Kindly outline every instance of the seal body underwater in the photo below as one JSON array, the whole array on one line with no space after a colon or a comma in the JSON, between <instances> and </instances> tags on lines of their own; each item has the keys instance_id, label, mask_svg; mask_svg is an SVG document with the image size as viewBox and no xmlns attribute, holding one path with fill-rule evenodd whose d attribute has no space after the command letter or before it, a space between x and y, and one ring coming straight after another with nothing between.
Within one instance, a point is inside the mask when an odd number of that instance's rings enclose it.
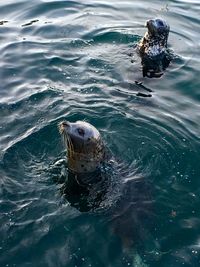
<instances>
[{"instance_id":1,"label":"seal body underwater","mask_svg":"<svg viewBox=\"0 0 200 267\"><path fill-rule=\"evenodd\" d=\"M170 57L167 47L167 44L170 27L166 21L162 19L151 19L146 22L147 31L144 36L141 40L138 45L138 50L142 60L141 61L143 72L143 77L147 76L147 77L151 78L152 77L161 77L163 74L163 70L165 70L168 66L171 60Z\"/></svg>"}]
</instances>

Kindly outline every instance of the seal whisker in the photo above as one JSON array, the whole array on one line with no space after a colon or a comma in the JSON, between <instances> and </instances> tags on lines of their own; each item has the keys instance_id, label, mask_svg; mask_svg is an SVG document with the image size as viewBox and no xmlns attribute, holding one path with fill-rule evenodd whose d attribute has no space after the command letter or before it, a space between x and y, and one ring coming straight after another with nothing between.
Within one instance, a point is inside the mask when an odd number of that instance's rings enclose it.
<instances>
[{"instance_id":1,"label":"seal whisker","mask_svg":"<svg viewBox=\"0 0 200 267\"><path fill-rule=\"evenodd\" d=\"M75 152L74 151L74 147L72 142L70 136L68 136L69 144L70 153L70 157L72 157L73 156Z\"/></svg>"},{"instance_id":2,"label":"seal whisker","mask_svg":"<svg viewBox=\"0 0 200 267\"><path fill-rule=\"evenodd\" d=\"M69 158L71 158L72 157L74 153L74 149L71 139L69 135L65 134L64 137L66 141L65 142L67 146L68 154Z\"/></svg>"}]
</instances>

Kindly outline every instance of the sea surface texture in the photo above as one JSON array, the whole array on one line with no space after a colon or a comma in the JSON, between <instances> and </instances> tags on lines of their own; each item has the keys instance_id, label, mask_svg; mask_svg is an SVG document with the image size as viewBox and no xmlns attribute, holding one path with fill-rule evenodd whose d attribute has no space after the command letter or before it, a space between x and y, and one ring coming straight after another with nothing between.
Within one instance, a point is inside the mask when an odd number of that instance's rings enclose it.
<instances>
[{"instance_id":1,"label":"sea surface texture","mask_svg":"<svg viewBox=\"0 0 200 267\"><path fill-rule=\"evenodd\" d=\"M7 267L165 267L200 267L200 65L200 0L143 1L129 0L124 1L114 0L71 0L8 0L0 2L0 267ZM66 150L58 129L58 123L64 120L86 120L100 131L109 155L109 159L102 168L100 178L95 176L89 189L80 183L78 188L69 192L68 184L69 176L66 161ZM146 31L145 21L154 18L163 18L170 24L169 45L173 59L161 78L143 78L140 58L136 50L136 45Z\"/></svg>"}]
</instances>

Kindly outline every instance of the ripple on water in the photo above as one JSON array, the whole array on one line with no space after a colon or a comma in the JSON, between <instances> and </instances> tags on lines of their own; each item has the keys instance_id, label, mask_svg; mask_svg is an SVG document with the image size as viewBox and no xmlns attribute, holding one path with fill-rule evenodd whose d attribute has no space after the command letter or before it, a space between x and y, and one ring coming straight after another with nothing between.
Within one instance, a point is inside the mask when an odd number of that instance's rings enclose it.
<instances>
[{"instance_id":1,"label":"ripple on water","mask_svg":"<svg viewBox=\"0 0 200 267\"><path fill-rule=\"evenodd\" d=\"M74 1L30 1L14 3L10 0L0 6L1 21L8 21L0 25L1 79L1 89L0 112L1 119L0 132L1 157L0 170L1 175L0 188L1 199L0 203L1 265L68 266L112 266L133 265L134 252L128 249L133 248L152 266L198 266L199 242L199 96L198 88L199 51L199 1L170 1L167 6L156 1L150 3L110 1L110 3L92 0L86 3ZM104 140L114 159L111 163L113 167L109 188L103 200L95 211L82 212L71 204L61 192L66 171L64 148L57 129L57 123L66 118L72 121L86 119L101 131ZM141 77L140 60L133 47L145 32L144 24L145 20L157 16L163 16L170 24L169 46L174 52L176 56L161 79L145 79ZM144 86L150 89L152 97L144 98L136 96L142 90L135 85L135 80L142 81Z\"/></svg>"}]
</instances>

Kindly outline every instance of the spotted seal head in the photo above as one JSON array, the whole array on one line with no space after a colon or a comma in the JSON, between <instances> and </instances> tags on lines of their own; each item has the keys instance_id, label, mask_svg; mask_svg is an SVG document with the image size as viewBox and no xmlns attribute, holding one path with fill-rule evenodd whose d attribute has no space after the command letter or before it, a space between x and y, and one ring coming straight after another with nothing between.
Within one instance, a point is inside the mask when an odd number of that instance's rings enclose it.
<instances>
[{"instance_id":1,"label":"spotted seal head","mask_svg":"<svg viewBox=\"0 0 200 267\"><path fill-rule=\"evenodd\" d=\"M144 78L145 76L150 77L158 77L162 76L163 72L166 68L169 65L170 61L167 49L167 44L170 27L166 21L162 19L151 19L146 22L147 31L142 39L139 43L138 46L139 53L142 59L143 74Z\"/></svg>"},{"instance_id":2,"label":"spotted seal head","mask_svg":"<svg viewBox=\"0 0 200 267\"><path fill-rule=\"evenodd\" d=\"M105 157L105 151L103 142L100 134L98 130L92 125L87 122L83 121L70 122L68 121L64 121L59 124L59 131L63 136L65 145L66 145L68 157L68 167L71 172L78 174L90 173L95 171L99 169Z\"/></svg>"}]
</instances>

